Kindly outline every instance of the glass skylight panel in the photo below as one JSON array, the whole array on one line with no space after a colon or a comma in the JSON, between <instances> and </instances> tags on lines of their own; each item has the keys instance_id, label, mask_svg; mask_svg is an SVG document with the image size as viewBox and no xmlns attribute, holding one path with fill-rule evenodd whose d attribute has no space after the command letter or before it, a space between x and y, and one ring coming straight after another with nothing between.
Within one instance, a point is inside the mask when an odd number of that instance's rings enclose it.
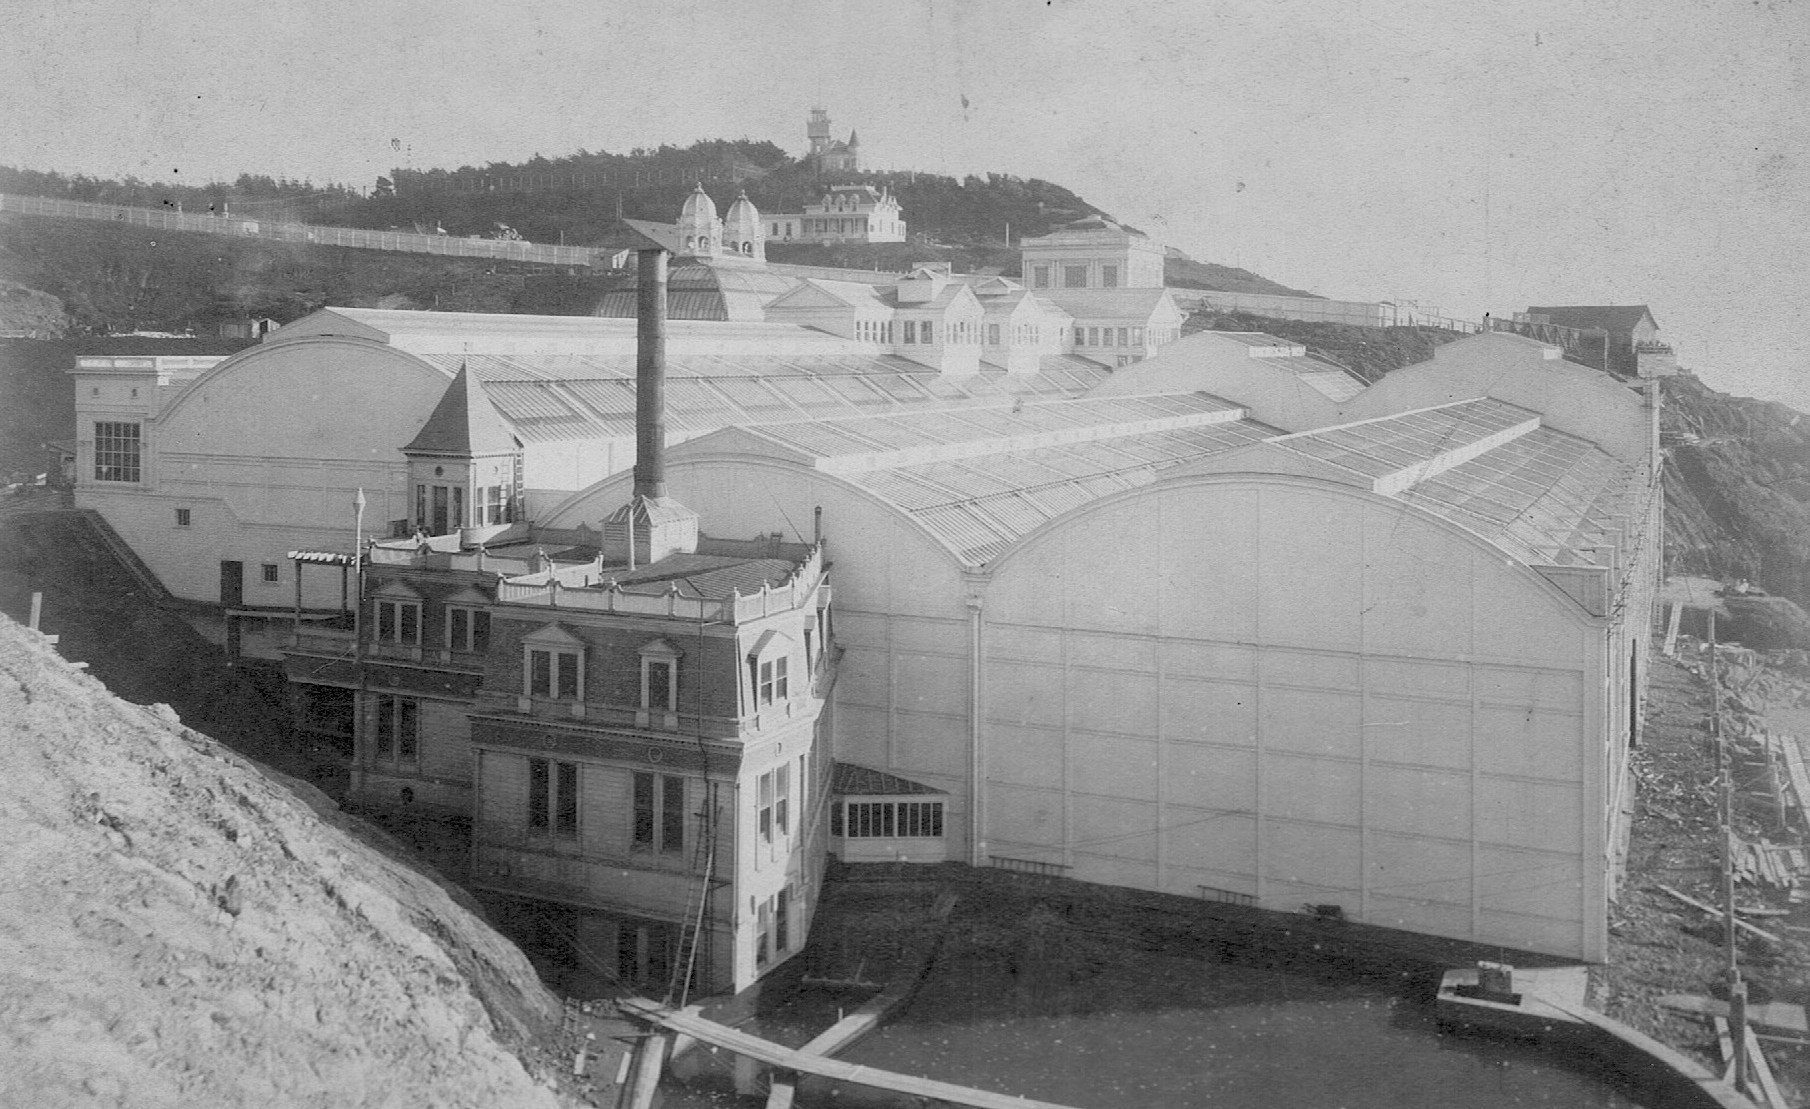
<instances>
[{"instance_id":1,"label":"glass skylight panel","mask_svg":"<svg viewBox=\"0 0 1810 1109\"><path fill-rule=\"evenodd\" d=\"M580 402L591 409L590 415L594 418L607 420L632 415L634 408L634 393L628 383L614 380L569 380L561 386Z\"/></svg>"},{"instance_id":2,"label":"glass skylight panel","mask_svg":"<svg viewBox=\"0 0 1810 1109\"><path fill-rule=\"evenodd\" d=\"M913 381L910 375L887 371L869 374L863 378L865 382L878 388L893 398L907 403L914 404L925 401L929 395Z\"/></svg>"},{"instance_id":3,"label":"glass skylight panel","mask_svg":"<svg viewBox=\"0 0 1810 1109\"><path fill-rule=\"evenodd\" d=\"M1090 444L1064 444L1041 449L1035 452L1036 461L1068 478L1084 477L1099 473L1113 463L1126 460L1116 458L1105 462L1101 453L1078 449Z\"/></svg>"},{"instance_id":4,"label":"glass skylight panel","mask_svg":"<svg viewBox=\"0 0 1810 1109\"><path fill-rule=\"evenodd\" d=\"M976 469L984 469L988 474L1017 488L1037 485L1066 479L1066 475L1035 460L1035 452L1019 456L1003 454L989 456L984 459L966 459L968 465Z\"/></svg>"},{"instance_id":5,"label":"glass skylight panel","mask_svg":"<svg viewBox=\"0 0 1810 1109\"><path fill-rule=\"evenodd\" d=\"M958 551L990 550L1011 538L990 521L982 517L964 504L943 506L923 510L915 515L950 547Z\"/></svg>"},{"instance_id":6,"label":"glass skylight panel","mask_svg":"<svg viewBox=\"0 0 1810 1109\"><path fill-rule=\"evenodd\" d=\"M1051 518L1089 503L1098 498L1078 482L1064 482L1027 491L1021 495L1036 506L1042 515Z\"/></svg>"},{"instance_id":7,"label":"glass skylight panel","mask_svg":"<svg viewBox=\"0 0 1810 1109\"><path fill-rule=\"evenodd\" d=\"M1017 488L1017 482L993 472L990 466L996 458L989 456L984 458L928 463L904 469L912 476L947 492L951 500L965 500Z\"/></svg>"},{"instance_id":8,"label":"glass skylight panel","mask_svg":"<svg viewBox=\"0 0 1810 1109\"><path fill-rule=\"evenodd\" d=\"M859 484L887 500L909 511L916 511L931 507L950 503L954 499L943 491L929 486L906 472L881 470L862 475Z\"/></svg>"},{"instance_id":9,"label":"glass skylight panel","mask_svg":"<svg viewBox=\"0 0 1810 1109\"><path fill-rule=\"evenodd\" d=\"M818 380L842 396L858 406L864 408L887 407L892 403L889 397L861 378L853 375L836 375L822 377Z\"/></svg>"},{"instance_id":10,"label":"glass skylight panel","mask_svg":"<svg viewBox=\"0 0 1810 1109\"><path fill-rule=\"evenodd\" d=\"M945 441L918 430L912 421L899 417L876 417L852 422L848 429L866 438L873 439L888 449L899 450L932 445L940 445Z\"/></svg>"},{"instance_id":11,"label":"glass skylight panel","mask_svg":"<svg viewBox=\"0 0 1810 1109\"><path fill-rule=\"evenodd\" d=\"M802 376L781 376L766 379L768 385L779 392L794 404L813 415L828 415L852 413L854 409L831 390L811 378Z\"/></svg>"},{"instance_id":12,"label":"glass skylight panel","mask_svg":"<svg viewBox=\"0 0 1810 1109\"><path fill-rule=\"evenodd\" d=\"M802 414L776 393L763 385L759 378L718 378L710 380L710 385L728 396L741 408L751 414L768 418L794 418Z\"/></svg>"},{"instance_id":13,"label":"glass skylight panel","mask_svg":"<svg viewBox=\"0 0 1810 1109\"><path fill-rule=\"evenodd\" d=\"M542 386L526 382L494 382L483 387L491 401L503 415L513 421L538 417L568 418L574 415L572 409Z\"/></svg>"},{"instance_id":14,"label":"glass skylight panel","mask_svg":"<svg viewBox=\"0 0 1810 1109\"><path fill-rule=\"evenodd\" d=\"M1005 530L1014 535L1024 535L1047 521L1053 515L1022 494L1016 492L989 497L977 503L977 507L1000 522Z\"/></svg>"}]
</instances>

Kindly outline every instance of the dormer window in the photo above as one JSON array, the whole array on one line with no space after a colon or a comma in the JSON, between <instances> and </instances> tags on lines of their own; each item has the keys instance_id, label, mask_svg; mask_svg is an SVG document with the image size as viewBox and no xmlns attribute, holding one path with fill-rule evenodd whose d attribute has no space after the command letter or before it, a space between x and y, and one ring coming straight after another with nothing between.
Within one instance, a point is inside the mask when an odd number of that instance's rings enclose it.
<instances>
[{"instance_id":1,"label":"dormer window","mask_svg":"<svg viewBox=\"0 0 1810 1109\"><path fill-rule=\"evenodd\" d=\"M774 659L762 661L760 665L759 682L759 699L762 706L778 702L782 703L789 698L788 679L788 658L782 655Z\"/></svg>"},{"instance_id":2,"label":"dormer window","mask_svg":"<svg viewBox=\"0 0 1810 1109\"><path fill-rule=\"evenodd\" d=\"M540 699L582 701L584 696L583 641L556 625L549 625L523 638L524 689L529 697Z\"/></svg>"},{"instance_id":3,"label":"dormer window","mask_svg":"<svg viewBox=\"0 0 1810 1109\"><path fill-rule=\"evenodd\" d=\"M678 694L677 671L679 652L663 639L657 639L640 648L640 725L671 729L677 727L677 708Z\"/></svg>"},{"instance_id":4,"label":"dormer window","mask_svg":"<svg viewBox=\"0 0 1810 1109\"><path fill-rule=\"evenodd\" d=\"M792 641L776 631L769 630L761 636L748 656L749 686L755 712L776 704L783 704L790 700L789 674Z\"/></svg>"}]
</instances>

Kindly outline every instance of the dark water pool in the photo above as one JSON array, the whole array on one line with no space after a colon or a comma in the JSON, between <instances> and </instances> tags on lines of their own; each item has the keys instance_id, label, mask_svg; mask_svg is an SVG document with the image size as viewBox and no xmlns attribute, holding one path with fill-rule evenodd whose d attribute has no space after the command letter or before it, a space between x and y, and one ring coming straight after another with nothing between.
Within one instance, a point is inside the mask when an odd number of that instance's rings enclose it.
<instances>
[{"instance_id":1,"label":"dark water pool","mask_svg":"<svg viewBox=\"0 0 1810 1109\"><path fill-rule=\"evenodd\" d=\"M1017 937L969 933L951 936L909 1007L873 1036L840 1055L851 1062L1090 1109L1265 1109L1294 1106L1316 1109L1511 1109L1540 1106L1622 1109L1642 1104L1593 1072L1587 1059L1558 1055L1518 1042L1441 1034L1418 984L1334 962L1278 969L1260 959L1217 951L1212 957L1176 957L1045 935L1028 948ZM837 998L803 991L747 1027L780 1042L799 1044L837 1019ZM672 1090L664 1104L682 1108L744 1104L728 1092L726 1069L718 1067L689 1088ZM820 1106L870 1103L857 1094L811 1080L800 1087L800 1105Z\"/></svg>"}]
</instances>

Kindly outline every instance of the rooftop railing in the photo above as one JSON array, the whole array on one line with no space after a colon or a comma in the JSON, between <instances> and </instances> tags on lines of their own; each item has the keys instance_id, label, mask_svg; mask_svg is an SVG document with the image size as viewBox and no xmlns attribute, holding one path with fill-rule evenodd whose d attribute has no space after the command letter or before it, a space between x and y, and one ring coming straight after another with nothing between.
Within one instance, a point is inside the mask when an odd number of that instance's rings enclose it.
<instances>
[{"instance_id":1,"label":"rooftop railing","mask_svg":"<svg viewBox=\"0 0 1810 1109\"><path fill-rule=\"evenodd\" d=\"M600 584L580 586L562 583L561 576L550 571L531 576L534 580L506 580L498 583L498 603L550 607L570 610L657 616L686 620L739 623L798 608L813 597L823 575L821 548L816 548L792 577L778 586L765 585L757 592L747 594L733 593L727 598L695 598L682 595L675 584L664 584L660 592L644 592L606 580Z\"/></svg>"}]
</instances>

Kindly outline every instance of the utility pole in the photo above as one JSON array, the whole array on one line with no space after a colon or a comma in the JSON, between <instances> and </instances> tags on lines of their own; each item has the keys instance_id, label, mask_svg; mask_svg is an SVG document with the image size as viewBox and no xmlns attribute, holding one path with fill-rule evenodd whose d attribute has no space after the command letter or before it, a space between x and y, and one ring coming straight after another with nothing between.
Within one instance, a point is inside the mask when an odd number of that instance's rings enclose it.
<instances>
[{"instance_id":1,"label":"utility pole","mask_svg":"<svg viewBox=\"0 0 1810 1109\"><path fill-rule=\"evenodd\" d=\"M362 518L367 504L363 488L358 487L353 504L355 512L355 542L353 554L355 588L354 605L354 657L355 679L353 727L354 756L353 781L358 782L359 743L365 706L364 640L362 634L363 587L362 530Z\"/></svg>"},{"instance_id":2,"label":"utility pole","mask_svg":"<svg viewBox=\"0 0 1810 1109\"><path fill-rule=\"evenodd\" d=\"M1725 926L1726 976L1733 1057L1733 1081L1738 1092L1747 1093L1749 1082L1746 1045L1746 988L1739 972L1735 907L1734 870L1736 843L1733 826L1733 761L1727 749L1727 738L1722 725L1715 609L1711 608L1708 615L1709 671L1712 694L1712 734L1715 741L1719 786L1720 818L1724 831L1721 874L1722 888L1722 908Z\"/></svg>"}]
</instances>

